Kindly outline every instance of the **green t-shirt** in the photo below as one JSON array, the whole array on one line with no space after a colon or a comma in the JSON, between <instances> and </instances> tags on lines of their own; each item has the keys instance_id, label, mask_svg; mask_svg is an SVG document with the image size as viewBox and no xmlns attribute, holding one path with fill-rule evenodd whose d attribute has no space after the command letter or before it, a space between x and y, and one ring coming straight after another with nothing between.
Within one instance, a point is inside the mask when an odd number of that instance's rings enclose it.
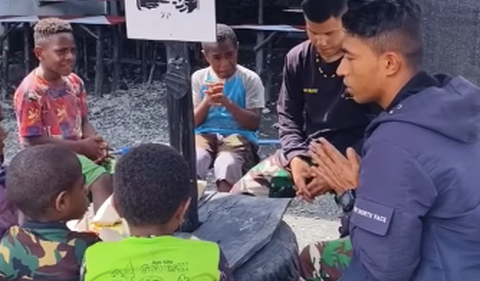
<instances>
[{"instance_id":1,"label":"green t-shirt","mask_svg":"<svg viewBox=\"0 0 480 281\"><path fill-rule=\"evenodd\" d=\"M220 247L215 243L198 240L188 240L170 236L163 236L151 238L130 237L118 242L100 242L87 249L85 256L84 275L82 280L89 281L175 281L220 281L219 263L220 259Z\"/></svg>"}]
</instances>

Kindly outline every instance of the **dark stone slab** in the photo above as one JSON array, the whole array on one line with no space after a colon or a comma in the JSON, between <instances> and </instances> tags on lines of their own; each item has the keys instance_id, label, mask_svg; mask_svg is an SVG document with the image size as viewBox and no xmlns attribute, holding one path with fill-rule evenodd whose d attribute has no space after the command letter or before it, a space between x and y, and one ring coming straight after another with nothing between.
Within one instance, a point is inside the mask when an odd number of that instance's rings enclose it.
<instances>
[{"instance_id":1,"label":"dark stone slab","mask_svg":"<svg viewBox=\"0 0 480 281\"><path fill-rule=\"evenodd\" d=\"M244 264L234 272L235 281L297 281L300 279L299 270L298 251L299 251L296 237L292 230L285 222L281 222L269 243Z\"/></svg>"},{"instance_id":2,"label":"dark stone slab","mask_svg":"<svg viewBox=\"0 0 480 281\"><path fill-rule=\"evenodd\" d=\"M269 243L274 235L291 200L289 199L279 199L261 198L239 195L228 195L217 193L205 196L199 202L199 218L201 223L201 227L192 234L201 239L218 243L222 249L233 271L238 269L253 257Z\"/></svg>"}]
</instances>

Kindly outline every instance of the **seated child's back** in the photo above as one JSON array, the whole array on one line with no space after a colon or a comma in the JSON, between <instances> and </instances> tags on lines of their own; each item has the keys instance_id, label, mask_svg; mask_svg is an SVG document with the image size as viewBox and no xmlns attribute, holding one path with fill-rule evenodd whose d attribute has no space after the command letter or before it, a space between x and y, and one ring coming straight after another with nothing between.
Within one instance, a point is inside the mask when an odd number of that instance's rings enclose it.
<instances>
[{"instance_id":1,"label":"seated child's back","mask_svg":"<svg viewBox=\"0 0 480 281\"><path fill-rule=\"evenodd\" d=\"M88 208L88 202L79 160L71 150L65 147L50 145L42 145L27 148L16 155L9 164L6 180L7 201L14 206L25 215L25 221L19 226L13 226L5 234L0 242L0 280L71 281L79 280L81 263L86 248L99 240L96 235L89 233L79 233L70 231L64 223L68 221L82 218Z\"/></svg>"},{"instance_id":2,"label":"seated child's back","mask_svg":"<svg viewBox=\"0 0 480 281\"><path fill-rule=\"evenodd\" d=\"M186 240L172 236L181 223L189 204L190 186L188 174L188 165L178 152L169 146L158 144L146 144L133 149L122 156L117 164L114 179L114 188L113 203L119 215L125 219L128 225L131 236L119 242L100 242L89 248L85 254L84 281L129 280L197 281L207 281L232 280L228 265L216 243L197 240Z\"/></svg>"}]
</instances>

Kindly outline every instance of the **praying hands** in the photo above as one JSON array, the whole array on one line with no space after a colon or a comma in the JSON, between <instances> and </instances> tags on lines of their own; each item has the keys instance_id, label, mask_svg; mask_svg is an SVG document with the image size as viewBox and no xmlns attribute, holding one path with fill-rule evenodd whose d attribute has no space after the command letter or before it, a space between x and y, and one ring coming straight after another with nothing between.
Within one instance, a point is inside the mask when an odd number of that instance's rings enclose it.
<instances>
[{"instance_id":1,"label":"praying hands","mask_svg":"<svg viewBox=\"0 0 480 281\"><path fill-rule=\"evenodd\" d=\"M340 195L349 190L358 188L359 176L360 158L352 148L348 148L346 153L347 157L343 156L335 147L326 140L322 138L317 142L313 142L310 147L309 155L316 165L312 166L311 170L317 178L322 178L332 191L339 195Z\"/></svg>"}]
</instances>

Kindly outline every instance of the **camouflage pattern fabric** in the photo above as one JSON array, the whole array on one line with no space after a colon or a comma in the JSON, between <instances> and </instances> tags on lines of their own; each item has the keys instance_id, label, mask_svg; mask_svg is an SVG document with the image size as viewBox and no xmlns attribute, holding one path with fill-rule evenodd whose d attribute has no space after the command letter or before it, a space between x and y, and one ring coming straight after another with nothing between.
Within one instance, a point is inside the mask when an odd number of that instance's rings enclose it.
<instances>
[{"instance_id":1,"label":"camouflage pattern fabric","mask_svg":"<svg viewBox=\"0 0 480 281\"><path fill-rule=\"evenodd\" d=\"M347 238L342 239L316 243L309 245L303 249L300 255L300 273L303 279L307 281L336 281L341 279L343 273L348 266L350 262L352 254L352 246L351 241Z\"/></svg>"},{"instance_id":2,"label":"camouflage pattern fabric","mask_svg":"<svg viewBox=\"0 0 480 281\"><path fill-rule=\"evenodd\" d=\"M86 233L72 232L62 223L39 223L26 221L22 227L16 226L11 227L0 242L0 280L10 280L21 281L25 280L46 281L78 281L80 277L80 268L83 258L85 250L91 245L99 241L98 236L92 233Z\"/></svg>"},{"instance_id":3,"label":"camouflage pattern fabric","mask_svg":"<svg viewBox=\"0 0 480 281\"><path fill-rule=\"evenodd\" d=\"M294 183L288 166L288 162L283 155L282 151L278 150L275 154L259 163L245 174L232 188L232 193L246 193L261 197L295 197Z\"/></svg>"}]
</instances>

